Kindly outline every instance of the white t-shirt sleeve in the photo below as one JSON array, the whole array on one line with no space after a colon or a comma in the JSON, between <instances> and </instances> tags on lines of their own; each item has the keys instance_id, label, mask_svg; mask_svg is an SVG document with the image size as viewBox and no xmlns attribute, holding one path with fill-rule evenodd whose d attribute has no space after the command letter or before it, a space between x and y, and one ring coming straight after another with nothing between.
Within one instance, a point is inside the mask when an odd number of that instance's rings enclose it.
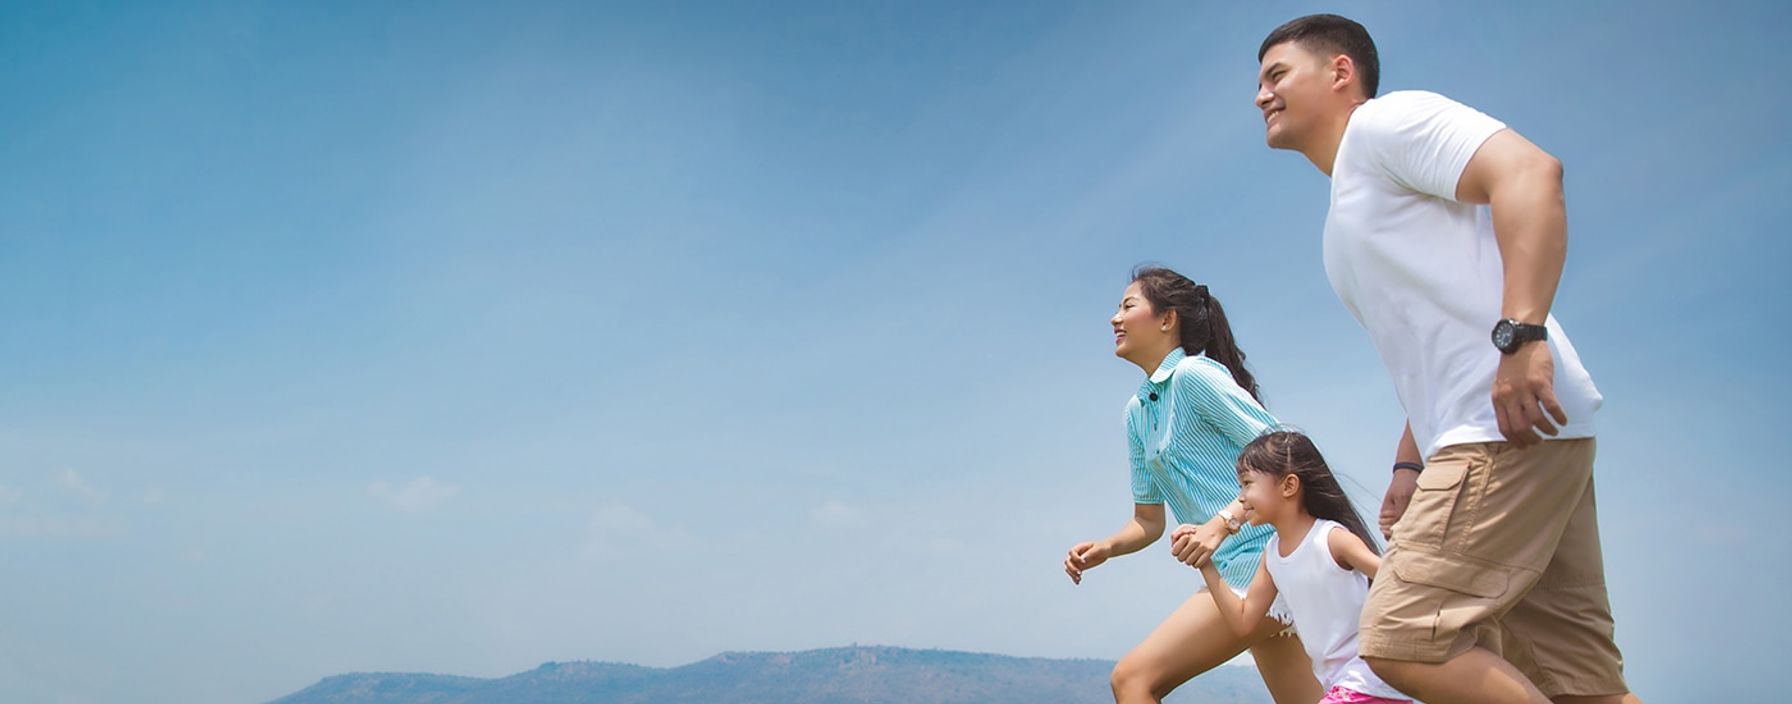
<instances>
[{"instance_id":1,"label":"white t-shirt sleeve","mask_svg":"<svg viewBox=\"0 0 1792 704\"><path fill-rule=\"evenodd\" d=\"M1438 94L1421 91L1400 91L1383 96L1360 107L1353 130L1359 140L1351 149L1360 149L1395 182L1409 189L1453 201L1461 175L1475 153L1488 138L1507 127L1504 123L1474 109Z\"/></svg>"}]
</instances>

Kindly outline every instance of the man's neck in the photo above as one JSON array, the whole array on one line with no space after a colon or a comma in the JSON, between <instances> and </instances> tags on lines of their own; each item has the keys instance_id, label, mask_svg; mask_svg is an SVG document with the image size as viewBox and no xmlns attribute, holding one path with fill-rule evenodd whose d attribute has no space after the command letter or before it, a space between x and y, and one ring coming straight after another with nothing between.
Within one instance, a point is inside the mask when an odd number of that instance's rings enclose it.
<instances>
[{"instance_id":1,"label":"man's neck","mask_svg":"<svg viewBox=\"0 0 1792 704\"><path fill-rule=\"evenodd\" d=\"M1318 135L1313 146L1302 150L1303 154L1323 173L1328 177L1332 176L1336 158L1341 142L1354 111L1364 103L1357 102L1335 115Z\"/></svg>"}]
</instances>

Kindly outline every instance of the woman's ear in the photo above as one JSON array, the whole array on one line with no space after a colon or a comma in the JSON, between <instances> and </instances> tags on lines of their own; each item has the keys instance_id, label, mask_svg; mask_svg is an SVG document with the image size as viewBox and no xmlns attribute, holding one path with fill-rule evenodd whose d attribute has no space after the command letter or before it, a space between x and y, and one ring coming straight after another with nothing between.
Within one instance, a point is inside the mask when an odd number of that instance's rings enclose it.
<instances>
[{"instance_id":1,"label":"woman's ear","mask_svg":"<svg viewBox=\"0 0 1792 704\"><path fill-rule=\"evenodd\" d=\"M1178 314L1176 310L1172 309L1164 313L1160 321L1160 326L1163 331L1167 332L1177 325L1178 319Z\"/></svg>"}]
</instances>

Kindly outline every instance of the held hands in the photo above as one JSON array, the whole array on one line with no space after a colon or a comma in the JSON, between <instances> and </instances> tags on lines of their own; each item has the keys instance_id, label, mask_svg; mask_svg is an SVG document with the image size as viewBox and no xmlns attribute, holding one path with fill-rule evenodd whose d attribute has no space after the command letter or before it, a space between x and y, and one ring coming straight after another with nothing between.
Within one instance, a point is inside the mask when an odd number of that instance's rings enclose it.
<instances>
[{"instance_id":1,"label":"held hands","mask_svg":"<svg viewBox=\"0 0 1792 704\"><path fill-rule=\"evenodd\" d=\"M1567 423L1568 419L1558 402L1553 389L1553 359L1548 345L1540 341L1525 344L1511 355L1502 355L1493 381L1492 402L1501 434L1516 446L1523 447L1534 445L1542 440L1537 433L1554 437L1558 432L1558 425Z\"/></svg>"},{"instance_id":2,"label":"held hands","mask_svg":"<svg viewBox=\"0 0 1792 704\"><path fill-rule=\"evenodd\" d=\"M1064 564L1066 572L1075 584L1080 584L1083 573L1105 562L1111 555L1112 547L1104 541L1086 541L1072 547Z\"/></svg>"},{"instance_id":3,"label":"held hands","mask_svg":"<svg viewBox=\"0 0 1792 704\"><path fill-rule=\"evenodd\" d=\"M1223 521L1215 520L1202 525L1181 524L1172 532L1171 551L1177 560L1192 567L1200 567L1208 561L1229 534Z\"/></svg>"},{"instance_id":4,"label":"held hands","mask_svg":"<svg viewBox=\"0 0 1792 704\"><path fill-rule=\"evenodd\" d=\"M1384 539L1391 539L1391 528L1403 516L1416 489L1418 473L1409 469L1394 470L1390 484L1379 512L1379 526Z\"/></svg>"}]
</instances>

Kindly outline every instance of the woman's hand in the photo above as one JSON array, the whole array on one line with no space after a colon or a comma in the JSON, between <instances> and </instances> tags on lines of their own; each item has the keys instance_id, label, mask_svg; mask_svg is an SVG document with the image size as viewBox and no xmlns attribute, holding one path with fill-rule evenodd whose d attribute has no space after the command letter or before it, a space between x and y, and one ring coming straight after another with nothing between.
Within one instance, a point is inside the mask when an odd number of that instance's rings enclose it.
<instances>
[{"instance_id":1,"label":"woman's hand","mask_svg":"<svg viewBox=\"0 0 1792 704\"><path fill-rule=\"evenodd\" d=\"M1110 557L1112 548L1106 541L1086 541L1072 547L1064 563L1066 572L1075 584L1080 584L1082 573L1103 563Z\"/></svg>"},{"instance_id":2,"label":"woman's hand","mask_svg":"<svg viewBox=\"0 0 1792 704\"><path fill-rule=\"evenodd\" d=\"M1171 550L1177 560L1192 567L1202 567L1214 553L1229 534L1222 519L1216 519L1199 526L1188 524L1179 525L1172 533Z\"/></svg>"}]
</instances>

